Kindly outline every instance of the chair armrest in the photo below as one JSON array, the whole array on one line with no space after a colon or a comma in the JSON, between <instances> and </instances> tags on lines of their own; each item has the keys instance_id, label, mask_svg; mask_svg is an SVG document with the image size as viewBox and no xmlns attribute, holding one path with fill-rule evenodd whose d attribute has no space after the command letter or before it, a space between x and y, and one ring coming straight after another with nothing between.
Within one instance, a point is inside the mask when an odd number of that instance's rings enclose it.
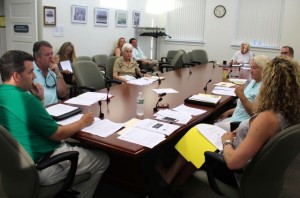
<instances>
[{"instance_id":1,"label":"chair armrest","mask_svg":"<svg viewBox=\"0 0 300 198\"><path fill-rule=\"evenodd\" d=\"M196 64L201 64L201 62L197 61L191 61L191 63Z\"/></svg>"},{"instance_id":2,"label":"chair armrest","mask_svg":"<svg viewBox=\"0 0 300 198\"><path fill-rule=\"evenodd\" d=\"M62 153L61 153L44 160L40 161L36 166L36 167L38 170L42 170L48 167L63 161L69 160L71 163L67 176L63 183L62 187L59 191L57 195L57 196L61 195L69 188L70 188L74 180L75 175L77 168L79 152L75 151L70 151Z\"/></svg>"},{"instance_id":3,"label":"chair armrest","mask_svg":"<svg viewBox=\"0 0 300 198\"><path fill-rule=\"evenodd\" d=\"M93 92L97 91L96 90L96 88L88 86L80 86L76 88L83 90L83 89Z\"/></svg>"},{"instance_id":4,"label":"chair armrest","mask_svg":"<svg viewBox=\"0 0 300 198\"><path fill-rule=\"evenodd\" d=\"M238 127L241 122L230 122L230 130L233 131L238 128Z\"/></svg>"},{"instance_id":5,"label":"chair armrest","mask_svg":"<svg viewBox=\"0 0 300 198\"><path fill-rule=\"evenodd\" d=\"M169 65L159 65L159 70L160 68L161 73L163 73L163 69L165 68L167 72L169 69L173 69L176 67Z\"/></svg>"},{"instance_id":6,"label":"chair armrest","mask_svg":"<svg viewBox=\"0 0 300 198\"><path fill-rule=\"evenodd\" d=\"M122 82L120 80L112 79L108 77L105 77L105 81L106 85L111 86L112 83L118 84L122 84Z\"/></svg>"},{"instance_id":7,"label":"chair armrest","mask_svg":"<svg viewBox=\"0 0 300 198\"><path fill-rule=\"evenodd\" d=\"M193 63L183 63L182 65L183 67L190 66L195 66L195 64Z\"/></svg>"},{"instance_id":8,"label":"chair armrest","mask_svg":"<svg viewBox=\"0 0 300 198\"><path fill-rule=\"evenodd\" d=\"M167 57L161 57L161 62L167 62Z\"/></svg>"}]
</instances>

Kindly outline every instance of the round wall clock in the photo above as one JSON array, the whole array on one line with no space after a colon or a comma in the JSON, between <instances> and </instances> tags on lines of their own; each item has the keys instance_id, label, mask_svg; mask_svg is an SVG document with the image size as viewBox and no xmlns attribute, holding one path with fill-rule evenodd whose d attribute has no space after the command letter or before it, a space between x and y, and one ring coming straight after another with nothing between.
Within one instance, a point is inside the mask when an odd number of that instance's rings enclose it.
<instances>
[{"instance_id":1,"label":"round wall clock","mask_svg":"<svg viewBox=\"0 0 300 198\"><path fill-rule=\"evenodd\" d=\"M222 5L217 5L214 9L214 15L219 18L224 17L226 13L226 8Z\"/></svg>"}]
</instances>

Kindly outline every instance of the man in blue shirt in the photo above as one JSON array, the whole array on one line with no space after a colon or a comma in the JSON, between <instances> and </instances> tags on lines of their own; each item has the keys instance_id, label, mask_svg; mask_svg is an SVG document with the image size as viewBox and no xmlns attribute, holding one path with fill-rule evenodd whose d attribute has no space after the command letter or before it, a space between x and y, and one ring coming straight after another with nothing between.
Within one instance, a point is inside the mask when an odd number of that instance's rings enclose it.
<instances>
[{"instance_id":1,"label":"man in blue shirt","mask_svg":"<svg viewBox=\"0 0 300 198\"><path fill-rule=\"evenodd\" d=\"M68 93L68 88L59 69L58 65L54 63L53 51L52 46L49 42L45 41L39 41L34 44L33 48L34 64L34 72L36 76L35 82L41 84L44 89L44 107L58 102L58 98L65 98Z\"/></svg>"}]
</instances>

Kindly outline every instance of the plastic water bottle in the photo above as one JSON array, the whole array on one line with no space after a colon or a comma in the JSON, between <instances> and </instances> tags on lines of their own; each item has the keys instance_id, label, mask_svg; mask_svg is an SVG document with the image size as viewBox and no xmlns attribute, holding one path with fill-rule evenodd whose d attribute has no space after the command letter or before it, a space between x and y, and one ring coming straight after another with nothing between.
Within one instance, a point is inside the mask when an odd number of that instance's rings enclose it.
<instances>
[{"instance_id":1,"label":"plastic water bottle","mask_svg":"<svg viewBox=\"0 0 300 198\"><path fill-rule=\"evenodd\" d=\"M136 110L136 114L140 116L144 115L144 100L142 92L138 92L140 93L138 94L136 102L137 106Z\"/></svg>"}]
</instances>

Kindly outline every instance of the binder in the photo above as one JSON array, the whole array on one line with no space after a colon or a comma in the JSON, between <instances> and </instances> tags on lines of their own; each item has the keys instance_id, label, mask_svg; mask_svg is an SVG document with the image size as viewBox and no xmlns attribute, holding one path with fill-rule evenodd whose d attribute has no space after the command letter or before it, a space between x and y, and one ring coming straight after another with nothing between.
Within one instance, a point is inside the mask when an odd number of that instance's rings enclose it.
<instances>
[{"instance_id":1,"label":"binder","mask_svg":"<svg viewBox=\"0 0 300 198\"><path fill-rule=\"evenodd\" d=\"M75 115L82 112L82 109L80 107L76 107L63 104L58 104L51 106L47 108L46 107L47 112L51 115L54 120L59 121Z\"/></svg>"}]
</instances>

